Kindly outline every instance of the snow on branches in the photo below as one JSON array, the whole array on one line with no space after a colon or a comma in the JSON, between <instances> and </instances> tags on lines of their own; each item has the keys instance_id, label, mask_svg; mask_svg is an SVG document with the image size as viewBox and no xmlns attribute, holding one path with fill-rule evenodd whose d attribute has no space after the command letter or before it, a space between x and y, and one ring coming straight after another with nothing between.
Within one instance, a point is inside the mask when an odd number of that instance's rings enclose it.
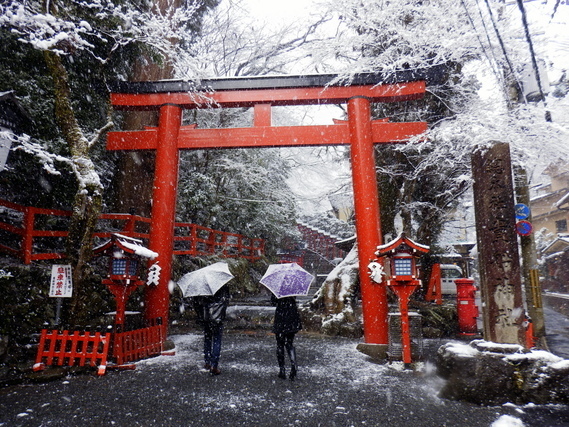
<instances>
[{"instance_id":1,"label":"snow on branches","mask_svg":"<svg viewBox=\"0 0 569 427\"><path fill-rule=\"evenodd\" d=\"M60 171L56 167L55 162L61 162L70 165L72 163L70 159L66 157L51 153L38 143L32 141L29 135L17 135L8 131L4 131L0 133L0 139L8 140L15 144L13 150L21 150L27 153L34 155L42 165L44 169L50 174L56 175L60 175Z\"/></svg>"},{"instance_id":2,"label":"snow on branches","mask_svg":"<svg viewBox=\"0 0 569 427\"><path fill-rule=\"evenodd\" d=\"M77 50L89 51L100 62L105 62L107 58L99 56L94 44L99 43L107 44L110 53L122 46L132 43L142 43L151 48L164 57L170 57L179 46L179 41L184 38L185 27L194 19L194 14L198 6L176 7L172 4L165 10L142 10L127 3L121 3L110 0L92 0L87 1L67 2L58 9L58 1L47 2L47 10L44 10L43 2L33 1L13 1L6 5L0 5L0 25L10 27L14 33L18 34L22 42L28 43L40 50L48 50L61 55L71 55Z\"/></svg>"}]
</instances>

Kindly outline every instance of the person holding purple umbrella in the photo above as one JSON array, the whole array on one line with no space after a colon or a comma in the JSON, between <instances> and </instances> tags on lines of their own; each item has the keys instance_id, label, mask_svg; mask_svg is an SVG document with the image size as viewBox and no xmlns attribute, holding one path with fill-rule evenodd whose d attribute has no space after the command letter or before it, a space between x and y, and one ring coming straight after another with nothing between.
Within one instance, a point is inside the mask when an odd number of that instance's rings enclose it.
<instances>
[{"instance_id":1,"label":"person holding purple umbrella","mask_svg":"<svg viewBox=\"0 0 569 427\"><path fill-rule=\"evenodd\" d=\"M295 334L302 329L302 325L296 302L296 298L293 296L278 298L271 294L271 301L276 307L272 331L275 333L277 346L276 354L279 367L279 372L278 377L282 379L286 379L285 359L285 349L288 354L290 362L290 369L289 378L292 382L296 378L297 372L297 367L296 350L294 346L294 342Z\"/></svg>"}]
</instances>

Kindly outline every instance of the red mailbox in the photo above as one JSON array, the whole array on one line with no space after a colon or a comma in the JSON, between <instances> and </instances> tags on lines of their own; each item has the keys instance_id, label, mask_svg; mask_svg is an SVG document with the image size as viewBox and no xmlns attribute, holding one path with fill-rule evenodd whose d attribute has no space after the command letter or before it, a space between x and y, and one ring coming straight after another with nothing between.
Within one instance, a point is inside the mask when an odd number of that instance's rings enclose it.
<instances>
[{"instance_id":1,"label":"red mailbox","mask_svg":"<svg viewBox=\"0 0 569 427\"><path fill-rule=\"evenodd\" d=\"M476 288L474 284L474 280L466 278L460 278L455 280L457 291L457 312L459 327L459 335L474 335L478 334L477 320L478 314L478 308L475 302Z\"/></svg>"}]
</instances>

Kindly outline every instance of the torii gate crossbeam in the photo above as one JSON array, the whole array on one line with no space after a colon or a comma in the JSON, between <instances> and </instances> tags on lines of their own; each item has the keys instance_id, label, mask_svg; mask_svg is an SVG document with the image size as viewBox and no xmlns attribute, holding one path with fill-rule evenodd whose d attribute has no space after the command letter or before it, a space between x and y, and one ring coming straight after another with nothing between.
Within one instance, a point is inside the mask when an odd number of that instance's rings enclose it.
<instances>
[{"instance_id":1,"label":"torii gate crossbeam","mask_svg":"<svg viewBox=\"0 0 569 427\"><path fill-rule=\"evenodd\" d=\"M148 288L146 295L145 318L151 321L162 321L166 337L169 305L168 283L171 277L174 223L180 149L190 149L335 145L350 144L354 194L365 341L371 344L388 344L387 318L388 308L386 286L372 283L366 267L374 257L375 249L382 243L377 185L375 174L374 143L400 143L427 130L425 122L403 123L391 123L386 120L371 121L371 102L396 102L421 98L425 94L427 80L440 77L441 69L409 70L385 76L375 73L359 74L348 84L334 83L336 75L291 76L215 79L197 83L177 81L118 83L112 89L111 102L115 109L128 110L159 110L159 127L136 131L112 132L108 134L107 148L111 150L156 150L156 163L149 248L159 254L158 261L162 269L159 285ZM271 106L282 105L348 104L348 121L335 121L334 125L275 127L271 126ZM248 128L214 129L198 129L195 125L181 126L182 110L186 109L254 107L253 127Z\"/></svg>"}]
</instances>

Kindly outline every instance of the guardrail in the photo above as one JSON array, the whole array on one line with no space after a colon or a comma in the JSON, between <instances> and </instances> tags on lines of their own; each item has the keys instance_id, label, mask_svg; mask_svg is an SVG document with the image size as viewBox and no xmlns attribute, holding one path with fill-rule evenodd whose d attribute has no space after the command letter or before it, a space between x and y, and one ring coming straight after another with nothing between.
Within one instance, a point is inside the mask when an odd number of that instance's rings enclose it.
<instances>
[{"instance_id":1,"label":"guardrail","mask_svg":"<svg viewBox=\"0 0 569 427\"><path fill-rule=\"evenodd\" d=\"M36 260L58 259L65 258L64 242L68 234L68 226L72 211L39 208L26 206L0 199L0 251L19 258L27 265ZM218 254L223 257L248 259L254 261L259 259L264 253L264 240L251 238L242 235L215 230L191 223L175 223L174 238L174 255L200 256ZM116 232L139 239L149 240L151 219L136 215L117 213L101 214L95 234L95 239L108 239L112 233Z\"/></svg>"}]
</instances>

